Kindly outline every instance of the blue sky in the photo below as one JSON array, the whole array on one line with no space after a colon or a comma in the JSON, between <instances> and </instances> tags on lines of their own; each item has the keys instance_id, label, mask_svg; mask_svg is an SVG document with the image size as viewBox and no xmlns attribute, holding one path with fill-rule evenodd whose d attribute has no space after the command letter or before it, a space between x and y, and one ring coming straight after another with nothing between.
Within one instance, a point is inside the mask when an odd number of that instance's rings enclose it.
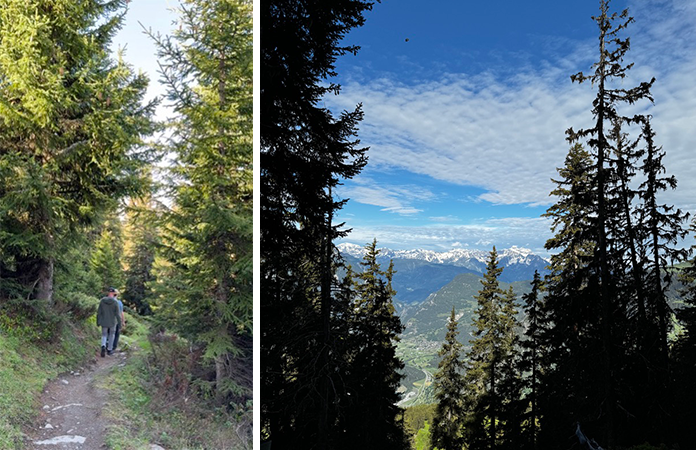
<instances>
[{"instance_id":1,"label":"blue sky","mask_svg":"<svg viewBox=\"0 0 696 450\"><path fill-rule=\"evenodd\" d=\"M366 14L366 25L349 33L344 42L361 46L358 56L346 55L338 60L336 81L342 85L341 95L326 97L324 105L337 112L362 103L366 116L360 126L359 139L370 148L368 167L357 177L346 182L336 194L351 199L336 219L354 230L343 242L364 244L377 237L379 245L399 249L424 248L444 251L455 247L489 250L493 244L502 249L516 245L544 254L543 245L551 233L549 221L539 217L554 202L549 193L568 149L564 132L569 127L590 127L592 120L590 109L595 93L590 84L571 84L570 75L582 71L588 74L597 54L597 26L590 16L599 14L599 0L564 2L546 0L531 2L504 0L480 2L385 0ZM656 76L654 106L645 101L631 110L652 113L657 142L667 150L666 169L677 176L679 188L661 199L693 213L696 209L696 75L696 2L689 0L627 0L611 2L612 12L627 8L636 21L627 30L632 45L626 60L635 64L623 86L628 87Z\"/></svg>"},{"instance_id":2,"label":"blue sky","mask_svg":"<svg viewBox=\"0 0 696 450\"><path fill-rule=\"evenodd\" d=\"M128 8L123 28L116 35L112 44L112 49L115 53L120 47L124 49L124 60L137 71L143 71L149 76L150 80L147 96L147 100L159 96L164 96L165 92L164 88L159 82L158 68L155 45L149 37L143 33L143 27L164 35L169 34L173 27L172 23L178 16L173 10L179 6L178 0L131 0L128 4ZM165 101L157 111L158 118L164 118L167 113Z\"/></svg>"}]
</instances>

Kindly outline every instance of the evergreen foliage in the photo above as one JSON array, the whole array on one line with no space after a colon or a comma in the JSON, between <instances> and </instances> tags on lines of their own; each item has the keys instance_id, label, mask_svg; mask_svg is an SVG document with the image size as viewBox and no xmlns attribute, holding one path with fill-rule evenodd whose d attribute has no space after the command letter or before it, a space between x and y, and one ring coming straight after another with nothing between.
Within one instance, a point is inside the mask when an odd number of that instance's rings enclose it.
<instances>
[{"instance_id":1,"label":"evergreen foliage","mask_svg":"<svg viewBox=\"0 0 696 450\"><path fill-rule=\"evenodd\" d=\"M3 0L0 6L0 163L0 296L20 295L38 299L47 306L53 305L54 271L62 256L59 252L62 242L75 240L85 229L99 222L104 212L112 209L119 197L139 191L139 171L148 156L140 138L152 130L151 115L155 104L142 105L142 101L148 81L144 75L137 75L119 58L116 62L111 58L108 46L114 34L121 26L126 1L75 2L66 0L43 1Z\"/></svg>"},{"instance_id":2,"label":"evergreen foliage","mask_svg":"<svg viewBox=\"0 0 696 450\"><path fill-rule=\"evenodd\" d=\"M435 396L437 403L435 414L430 431L431 447L445 449L461 449L464 445L464 438L462 429L465 413L463 398L465 386L464 374L465 364L462 358L462 344L457 340L458 330L454 306L447 324L447 331L444 343L437 355L442 358L438 366L438 370L435 375Z\"/></svg>"},{"instance_id":3,"label":"evergreen foliage","mask_svg":"<svg viewBox=\"0 0 696 450\"><path fill-rule=\"evenodd\" d=\"M692 425L696 419L696 411L693 407L696 401L696 386L693 382L696 377L696 331L696 256L690 260L688 266L678 275L684 286L681 292L684 304L676 313L679 320L684 327L684 331L674 344L672 358L674 366L672 382L675 387L673 393L676 413L679 420L673 431L679 442L696 442L696 430ZM696 236L696 218L691 223L690 232ZM696 245L692 245L691 250L696 250Z\"/></svg>"},{"instance_id":4,"label":"evergreen foliage","mask_svg":"<svg viewBox=\"0 0 696 450\"><path fill-rule=\"evenodd\" d=\"M162 260L159 266L161 279L153 287L164 326L181 334L202 347L214 381L210 387L219 402L243 401L251 397L252 387L252 65L252 4L246 0L223 1L190 0L182 2L178 30L170 37L154 36L159 48L163 80L177 116L169 125L172 133L169 149L176 155L174 204L167 213L162 231Z\"/></svg>"},{"instance_id":5,"label":"evergreen foliage","mask_svg":"<svg viewBox=\"0 0 696 450\"><path fill-rule=\"evenodd\" d=\"M123 271L121 261L121 256L123 251L122 232L122 223L118 217L114 217L106 220L104 224L101 228L101 234L97 237L94 250L91 257L91 267L94 272L100 279L100 288L98 292L106 292L109 287L115 287L122 290L123 276Z\"/></svg>"},{"instance_id":6,"label":"evergreen foliage","mask_svg":"<svg viewBox=\"0 0 696 450\"><path fill-rule=\"evenodd\" d=\"M528 407L524 415L525 433L521 440L525 447L535 450L539 448L538 441L539 425L544 397L541 382L549 363L548 358L548 349L544 337L551 326L547 316L543 297L544 283L539 274L536 270L531 285L531 292L522 296L524 305L526 328L521 344L522 349L521 356L520 370L528 375L524 381L524 390L526 394L523 400Z\"/></svg>"},{"instance_id":7,"label":"evergreen foliage","mask_svg":"<svg viewBox=\"0 0 696 450\"><path fill-rule=\"evenodd\" d=\"M633 20L626 12L609 14L609 1L601 0L600 15L594 18L599 28L599 59L589 76L579 73L570 77L575 82L592 81L598 92L591 111L596 122L592 128L566 131L572 147L554 194L559 201L548 210L556 235L546 243L546 249L558 251L552 258L545 311L554 326L542 332L543 341L548 347L549 365L542 378L545 405L540 412L542 417L540 441L542 448L564 438L577 421L604 446L633 445L646 441L663 442L670 433L673 412L668 380L670 376L667 337L672 328L665 292L670 282L668 266L684 259L686 253L673 247L684 235L682 224L686 219L686 214L665 205L657 206L657 193L677 186L674 177L660 177L665 172L660 151L654 145L649 116L621 114L620 106L653 100L650 91L654 79L629 89L619 85L633 65L622 62L630 46L630 40L619 36ZM633 124L641 127L640 139L629 140L627 131ZM582 149L582 141L590 148L589 153Z\"/></svg>"},{"instance_id":8,"label":"evergreen foliage","mask_svg":"<svg viewBox=\"0 0 696 450\"><path fill-rule=\"evenodd\" d=\"M126 213L126 219L124 233L126 240L126 246L124 247L125 283L122 300L141 315L150 315L152 311L149 303L153 294L150 284L154 282L153 267L157 249L161 243L159 238L162 208L158 206L150 196L145 196L141 198L131 198Z\"/></svg>"},{"instance_id":9,"label":"evergreen foliage","mask_svg":"<svg viewBox=\"0 0 696 450\"><path fill-rule=\"evenodd\" d=\"M346 234L341 224L333 224L333 214L345 203L333 197L333 190L341 181L357 175L368 161L355 136L362 114L360 106L336 116L319 103L325 95L339 93L339 86L331 83L337 57L358 51L358 46L343 45L342 41L348 31L365 23L363 13L371 9L373 2L358 0L323 2L271 0L261 4L261 218L263 225L261 232L261 356L262 426L275 447L346 448L371 436L391 448L404 444L403 431L395 424L397 407L384 401L390 397L395 404L397 376L389 372L400 364L390 355L393 348L388 336L397 334L398 320L389 316L391 289L371 293L359 289L376 289L380 283L361 283L361 288L350 286L351 279L340 280L335 276L340 263L333 245L333 240ZM366 366L377 354L384 356L384 370ZM356 336L364 337L375 327L384 327L382 336L370 336L368 342L360 342ZM376 308L381 316L362 323L366 309ZM373 387L378 402L372 410L366 397ZM365 378L376 369L386 378ZM363 303L354 304L355 296L368 296ZM375 422L364 423L362 414ZM380 427L385 431L377 436L375 430Z\"/></svg>"},{"instance_id":10,"label":"evergreen foliage","mask_svg":"<svg viewBox=\"0 0 696 450\"><path fill-rule=\"evenodd\" d=\"M345 413L346 438L352 442L347 448L403 449L408 446L401 418L403 411L396 405L401 398L397 391L403 376L404 363L396 356L396 345L404 329L392 303L395 292L392 288L393 264L383 271L377 261L378 251L375 240L366 247L366 252L361 263L363 270L355 275L355 300L353 300L349 352L350 363L349 372L352 376L348 385L352 404Z\"/></svg>"},{"instance_id":11,"label":"evergreen foliage","mask_svg":"<svg viewBox=\"0 0 696 450\"><path fill-rule=\"evenodd\" d=\"M478 304L474 319L474 339L470 342L471 348L467 355L466 388L465 397L467 413L465 424L465 437L467 448L473 450L477 449L512 448L519 442L519 429L516 422L520 420L521 414L515 414L519 404L518 392L520 387L517 379L516 370L518 347L517 331L520 326L516 316L515 297L512 289L504 292L500 287L498 279L504 268L498 266L498 255L494 246L488 261L486 273L481 281L482 287L476 299Z\"/></svg>"}]
</instances>

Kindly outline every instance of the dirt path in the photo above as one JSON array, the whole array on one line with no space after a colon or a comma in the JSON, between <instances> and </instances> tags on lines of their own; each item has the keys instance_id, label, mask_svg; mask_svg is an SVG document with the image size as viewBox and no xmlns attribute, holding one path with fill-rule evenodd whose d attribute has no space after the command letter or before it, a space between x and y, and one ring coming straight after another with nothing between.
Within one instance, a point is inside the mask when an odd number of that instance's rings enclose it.
<instances>
[{"instance_id":1,"label":"dirt path","mask_svg":"<svg viewBox=\"0 0 696 450\"><path fill-rule=\"evenodd\" d=\"M96 363L82 370L63 374L48 384L41 399L42 410L33 430L28 430L29 437L26 448L34 450L99 450L107 448L104 441L106 429L109 424L104 412L108 405L108 392L97 387L99 380L104 378L112 370L124 365L128 354L117 352L104 358L96 357Z\"/></svg>"}]
</instances>

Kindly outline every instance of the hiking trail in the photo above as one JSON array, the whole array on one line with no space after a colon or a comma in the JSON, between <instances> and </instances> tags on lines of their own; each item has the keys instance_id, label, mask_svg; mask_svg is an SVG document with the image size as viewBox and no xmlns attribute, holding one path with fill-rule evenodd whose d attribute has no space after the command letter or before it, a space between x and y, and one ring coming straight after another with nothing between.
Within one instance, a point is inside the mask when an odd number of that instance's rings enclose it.
<instances>
[{"instance_id":1,"label":"hiking trail","mask_svg":"<svg viewBox=\"0 0 696 450\"><path fill-rule=\"evenodd\" d=\"M32 429L27 430L26 448L33 450L99 450L106 449L105 438L110 421L106 414L109 403L109 395L114 395L98 385L112 371L124 366L129 353L116 351L113 355L102 358L97 355L86 367L62 374L47 384L41 397L42 409ZM152 445L151 450L163 449L158 446Z\"/></svg>"}]
</instances>

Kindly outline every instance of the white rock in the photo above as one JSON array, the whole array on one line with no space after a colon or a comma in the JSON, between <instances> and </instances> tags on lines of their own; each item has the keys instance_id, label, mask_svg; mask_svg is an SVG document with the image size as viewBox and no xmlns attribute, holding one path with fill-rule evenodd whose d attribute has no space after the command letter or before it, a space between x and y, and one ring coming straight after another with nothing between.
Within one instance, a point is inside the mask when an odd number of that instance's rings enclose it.
<instances>
[{"instance_id":1,"label":"white rock","mask_svg":"<svg viewBox=\"0 0 696 450\"><path fill-rule=\"evenodd\" d=\"M52 412L56 411L60 409L72 406L82 406L82 404L75 403L73 404L69 404L55 407L50 411Z\"/></svg>"},{"instance_id":2,"label":"white rock","mask_svg":"<svg viewBox=\"0 0 696 450\"><path fill-rule=\"evenodd\" d=\"M61 382L66 385L70 384L69 383L67 380L62 379Z\"/></svg>"},{"instance_id":3,"label":"white rock","mask_svg":"<svg viewBox=\"0 0 696 450\"><path fill-rule=\"evenodd\" d=\"M46 429L53 429L54 427L49 423L48 423L43 427Z\"/></svg>"},{"instance_id":4,"label":"white rock","mask_svg":"<svg viewBox=\"0 0 696 450\"><path fill-rule=\"evenodd\" d=\"M55 445L71 443L75 443L82 444L85 442L86 438L81 436L73 435L65 435L63 436L58 436L50 439L39 441L35 441L34 444L39 445Z\"/></svg>"},{"instance_id":5,"label":"white rock","mask_svg":"<svg viewBox=\"0 0 696 450\"><path fill-rule=\"evenodd\" d=\"M156 444L151 444L150 446L150 450L165 450L164 448Z\"/></svg>"}]
</instances>

